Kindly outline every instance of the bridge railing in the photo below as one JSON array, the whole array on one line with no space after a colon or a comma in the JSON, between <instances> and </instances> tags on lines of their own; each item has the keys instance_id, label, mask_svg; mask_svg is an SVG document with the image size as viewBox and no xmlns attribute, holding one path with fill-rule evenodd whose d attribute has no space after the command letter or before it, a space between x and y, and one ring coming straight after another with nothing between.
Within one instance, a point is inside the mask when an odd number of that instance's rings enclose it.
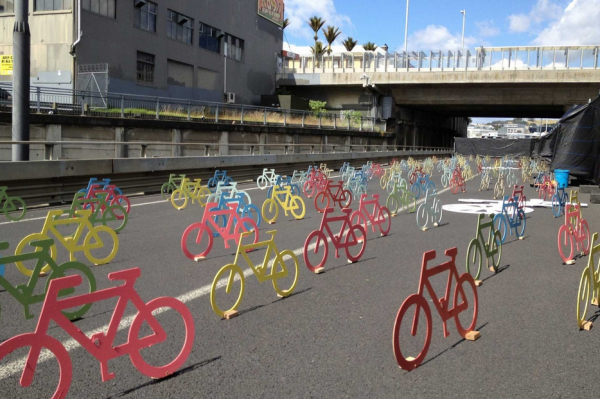
<instances>
[{"instance_id":1,"label":"bridge railing","mask_svg":"<svg viewBox=\"0 0 600 399\"><path fill-rule=\"evenodd\" d=\"M110 93L32 86L30 90L30 109L32 113L105 117L110 118L124 118L215 123L312 128L335 130L386 132L386 121L375 118L354 115L347 117L341 112L316 112L244 105L136 95L116 93ZM11 98L13 90L11 83L0 83L0 111L12 112L12 102Z\"/></svg>"},{"instance_id":2,"label":"bridge railing","mask_svg":"<svg viewBox=\"0 0 600 399\"><path fill-rule=\"evenodd\" d=\"M347 52L321 56L303 55L284 59L277 73L343 73L376 72L436 72L459 71L498 70L551 70L598 69L599 46L592 46L494 47L481 47L477 49L464 51L458 50L403 52Z\"/></svg>"},{"instance_id":3,"label":"bridge railing","mask_svg":"<svg viewBox=\"0 0 600 399\"><path fill-rule=\"evenodd\" d=\"M280 155L299 154L323 154L369 152L405 151L450 152L454 149L445 147L411 146L359 144L346 145L342 144L289 144L285 143L281 144L276 143L262 144L236 144L204 143L200 142L188 143L157 142L141 141L128 141L124 142L114 141L55 141L33 140L31 141L0 141L0 146L4 146L16 144L28 144L34 146L44 146L44 160L58 160L54 155L55 147L63 145L77 145L93 147L113 147L117 153L117 147L127 147L139 148L139 158L148 158L148 147L189 147L195 149L200 149L205 157L213 155L223 155L221 149L226 147L227 153L235 151L237 155L257 155L276 154ZM128 158L134 158L129 150ZM102 159L100 158L79 158L83 159Z\"/></svg>"}]
</instances>

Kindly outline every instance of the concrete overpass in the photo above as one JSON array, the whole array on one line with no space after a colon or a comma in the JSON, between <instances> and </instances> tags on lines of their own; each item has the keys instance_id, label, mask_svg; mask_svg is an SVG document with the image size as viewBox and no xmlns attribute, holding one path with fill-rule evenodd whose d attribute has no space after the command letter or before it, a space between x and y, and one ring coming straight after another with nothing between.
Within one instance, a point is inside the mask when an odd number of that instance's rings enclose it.
<instances>
[{"instance_id":1,"label":"concrete overpass","mask_svg":"<svg viewBox=\"0 0 600 399\"><path fill-rule=\"evenodd\" d=\"M480 48L473 52L421 52L403 53L369 52L333 54L316 60L313 56L298 56L285 60L277 76L277 84L303 97L328 101L328 106L337 109L359 109L365 111L373 107L372 96L381 108L383 98L392 96L395 106L441 116L454 117L480 116L551 117L559 118L573 104L584 103L598 95L600 87L600 70L598 66L598 46L559 46L555 47L520 47ZM385 113L385 108L378 111Z\"/></svg>"}]
</instances>

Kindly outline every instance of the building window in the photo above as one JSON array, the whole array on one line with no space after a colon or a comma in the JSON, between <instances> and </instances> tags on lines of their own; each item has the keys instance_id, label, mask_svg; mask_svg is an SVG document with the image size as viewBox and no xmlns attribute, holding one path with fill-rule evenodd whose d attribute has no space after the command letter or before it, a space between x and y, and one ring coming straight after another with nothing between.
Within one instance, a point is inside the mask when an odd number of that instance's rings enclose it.
<instances>
[{"instance_id":1,"label":"building window","mask_svg":"<svg viewBox=\"0 0 600 399\"><path fill-rule=\"evenodd\" d=\"M82 0L82 8L85 10L114 19L116 18L116 0Z\"/></svg>"},{"instance_id":2,"label":"building window","mask_svg":"<svg viewBox=\"0 0 600 399\"><path fill-rule=\"evenodd\" d=\"M60 10L71 9L71 0L35 0L35 5L34 11L49 11Z\"/></svg>"},{"instance_id":3,"label":"building window","mask_svg":"<svg viewBox=\"0 0 600 399\"><path fill-rule=\"evenodd\" d=\"M157 4L153 2L144 0L134 0L134 26L138 28L152 32L156 32Z\"/></svg>"},{"instance_id":4,"label":"building window","mask_svg":"<svg viewBox=\"0 0 600 399\"><path fill-rule=\"evenodd\" d=\"M183 15L171 10L168 10L167 37L189 44L192 44L193 40L193 26L194 22L192 18Z\"/></svg>"},{"instance_id":5,"label":"building window","mask_svg":"<svg viewBox=\"0 0 600 399\"><path fill-rule=\"evenodd\" d=\"M0 13L14 13L14 0L0 0Z\"/></svg>"},{"instance_id":6,"label":"building window","mask_svg":"<svg viewBox=\"0 0 600 399\"><path fill-rule=\"evenodd\" d=\"M154 77L155 57L154 55L137 51L137 81L144 83L154 83Z\"/></svg>"},{"instance_id":7,"label":"building window","mask_svg":"<svg viewBox=\"0 0 600 399\"><path fill-rule=\"evenodd\" d=\"M204 23L200 22L199 27L199 47L219 54L220 52L220 41L217 37L219 33L219 30L215 28Z\"/></svg>"},{"instance_id":8,"label":"building window","mask_svg":"<svg viewBox=\"0 0 600 399\"><path fill-rule=\"evenodd\" d=\"M228 34L225 34L225 44L224 48L225 56L232 59L239 61L243 61L243 56L244 40Z\"/></svg>"}]
</instances>

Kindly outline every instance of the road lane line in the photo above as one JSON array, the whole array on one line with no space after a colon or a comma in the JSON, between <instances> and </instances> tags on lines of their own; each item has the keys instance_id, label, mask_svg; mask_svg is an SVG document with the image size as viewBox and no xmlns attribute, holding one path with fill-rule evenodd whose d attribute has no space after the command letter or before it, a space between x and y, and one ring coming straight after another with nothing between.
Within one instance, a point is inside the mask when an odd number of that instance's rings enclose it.
<instances>
[{"instance_id":1,"label":"road lane line","mask_svg":"<svg viewBox=\"0 0 600 399\"><path fill-rule=\"evenodd\" d=\"M15 374L22 372L22 368L27 358L23 357L0 367L0 380L5 379ZM176 298L184 303L186 303L210 294L212 283L188 292L181 295ZM129 328L136 315L131 315L123 318L119 324L118 329L120 331ZM62 342L66 350L70 352L80 347L79 343L75 340L71 338ZM50 351L43 351L40 355L38 363L45 362L53 357ZM85 333L88 337L94 334L105 332L109 325L105 325ZM223 288L227 283L228 278L223 278L217 282L217 289ZM244 277L248 277L253 274L253 270L249 268L243 271ZM302 255L304 251L304 246L293 251L296 256ZM168 308L161 308L154 313L158 315L168 310ZM438 192L439 195L450 190L450 186ZM417 201L418 204L424 202L425 197ZM315 244L310 244L309 249L315 249ZM331 238L327 237L328 242L331 242ZM268 265L271 266L272 262L271 260ZM474 175L470 180L478 175ZM240 278L236 277L236 280Z\"/></svg>"}]
</instances>

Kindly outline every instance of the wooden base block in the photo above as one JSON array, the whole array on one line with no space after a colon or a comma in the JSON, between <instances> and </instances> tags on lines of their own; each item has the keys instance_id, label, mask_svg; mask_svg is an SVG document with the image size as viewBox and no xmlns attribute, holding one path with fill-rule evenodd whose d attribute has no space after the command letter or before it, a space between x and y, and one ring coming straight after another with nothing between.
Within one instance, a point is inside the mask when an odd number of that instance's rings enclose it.
<instances>
[{"instance_id":1,"label":"wooden base block","mask_svg":"<svg viewBox=\"0 0 600 399\"><path fill-rule=\"evenodd\" d=\"M348 260L347 262L351 264L352 262L353 264L353 261L349 259Z\"/></svg>"},{"instance_id":2,"label":"wooden base block","mask_svg":"<svg viewBox=\"0 0 600 399\"><path fill-rule=\"evenodd\" d=\"M518 238L520 239L518 240L524 240L524 237L522 236Z\"/></svg>"},{"instance_id":3,"label":"wooden base block","mask_svg":"<svg viewBox=\"0 0 600 399\"><path fill-rule=\"evenodd\" d=\"M575 264L575 260L569 260L564 263L567 265L571 265Z\"/></svg>"},{"instance_id":4,"label":"wooden base block","mask_svg":"<svg viewBox=\"0 0 600 399\"><path fill-rule=\"evenodd\" d=\"M194 261L198 262L201 261L205 260L207 258L203 256L197 256L199 257L194 257Z\"/></svg>"},{"instance_id":5,"label":"wooden base block","mask_svg":"<svg viewBox=\"0 0 600 399\"><path fill-rule=\"evenodd\" d=\"M465 339L472 341L474 341L480 338L481 336L481 334L477 331L471 331L466 334Z\"/></svg>"},{"instance_id":6,"label":"wooden base block","mask_svg":"<svg viewBox=\"0 0 600 399\"><path fill-rule=\"evenodd\" d=\"M428 229L429 228L426 227L422 228L422 231L426 232Z\"/></svg>"},{"instance_id":7,"label":"wooden base block","mask_svg":"<svg viewBox=\"0 0 600 399\"><path fill-rule=\"evenodd\" d=\"M600 306L599 299L597 298L593 298L591 302L591 304L596 306Z\"/></svg>"},{"instance_id":8,"label":"wooden base block","mask_svg":"<svg viewBox=\"0 0 600 399\"><path fill-rule=\"evenodd\" d=\"M234 310L232 310L230 311L224 312L224 316L223 317L228 320L236 317L239 315L238 311Z\"/></svg>"},{"instance_id":9,"label":"wooden base block","mask_svg":"<svg viewBox=\"0 0 600 399\"><path fill-rule=\"evenodd\" d=\"M413 361L416 359L413 357L407 357L406 360L409 361Z\"/></svg>"},{"instance_id":10,"label":"wooden base block","mask_svg":"<svg viewBox=\"0 0 600 399\"><path fill-rule=\"evenodd\" d=\"M591 321L587 321L582 324L580 328L587 331L591 330L592 326L593 328L593 323Z\"/></svg>"},{"instance_id":11,"label":"wooden base block","mask_svg":"<svg viewBox=\"0 0 600 399\"><path fill-rule=\"evenodd\" d=\"M316 274L319 274L324 273L324 267L320 267L314 270L315 275Z\"/></svg>"},{"instance_id":12,"label":"wooden base block","mask_svg":"<svg viewBox=\"0 0 600 399\"><path fill-rule=\"evenodd\" d=\"M48 273L44 272L40 272L39 275L39 277L43 277L48 276Z\"/></svg>"},{"instance_id":13,"label":"wooden base block","mask_svg":"<svg viewBox=\"0 0 600 399\"><path fill-rule=\"evenodd\" d=\"M490 271L495 273L496 271L496 269L495 271L493 267L489 267L489 269Z\"/></svg>"},{"instance_id":14,"label":"wooden base block","mask_svg":"<svg viewBox=\"0 0 600 399\"><path fill-rule=\"evenodd\" d=\"M439 225L436 221L436 223L434 223L434 227L439 227Z\"/></svg>"},{"instance_id":15,"label":"wooden base block","mask_svg":"<svg viewBox=\"0 0 600 399\"><path fill-rule=\"evenodd\" d=\"M478 287L482 285L484 283L480 280L474 280L476 286Z\"/></svg>"},{"instance_id":16,"label":"wooden base block","mask_svg":"<svg viewBox=\"0 0 600 399\"><path fill-rule=\"evenodd\" d=\"M397 214L393 214L390 216L395 217L397 216Z\"/></svg>"},{"instance_id":17,"label":"wooden base block","mask_svg":"<svg viewBox=\"0 0 600 399\"><path fill-rule=\"evenodd\" d=\"M276 222L268 222L268 224L274 224Z\"/></svg>"}]
</instances>

